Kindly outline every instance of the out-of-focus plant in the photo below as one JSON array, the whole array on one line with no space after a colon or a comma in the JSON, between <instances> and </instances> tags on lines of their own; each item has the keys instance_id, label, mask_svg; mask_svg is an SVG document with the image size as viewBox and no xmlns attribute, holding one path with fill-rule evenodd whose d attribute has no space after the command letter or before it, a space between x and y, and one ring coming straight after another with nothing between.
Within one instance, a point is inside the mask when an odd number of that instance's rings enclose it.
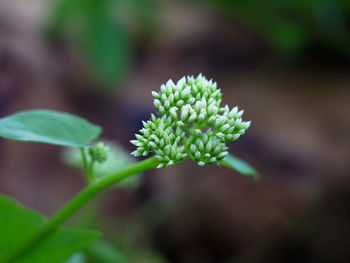
<instances>
[{"instance_id":1,"label":"out-of-focus plant","mask_svg":"<svg viewBox=\"0 0 350 263\"><path fill-rule=\"evenodd\" d=\"M350 56L349 45L350 47L350 30L349 26L350 18L350 2L346 0L316 0L294 0L288 1L262 0L204 0L216 7L224 13L261 34L274 50L289 55L293 55L305 48L309 48L313 46L319 46L333 50L348 56Z\"/></svg>"},{"instance_id":2,"label":"out-of-focus plant","mask_svg":"<svg viewBox=\"0 0 350 263\"><path fill-rule=\"evenodd\" d=\"M92 163L93 174L95 178L99 179L112 173L117 170L121 169L136 163L136 159L133 158L128 152L115 142L107 141L98 142L94 148L90 148L89 150L96 151L96 148L100 147L104 150L106 150L106 159L102 162L92 161L91 154L85 154L87 163ZM81 171L85 170L84 169L84 163L80 149L72 148L66 148L62 155L62 160L68 165ZM141 175L135 175L124 180L118 184L114 185L117 187L130 188L137 187L140 182Z\"/></svg>"},{"instance_id":3,"label":"out-of-focus plant","mask_svg":"<svg viewBox=\"0 0 350 263\"><path fill-rule=\"evenodd\" d=\"M50 37L55 40L65 35L72 41L85 59L97 84L102 88L109 89L122 81L128 70L130 62L132 58L134 44L133 39L135 34L148 34L153 28L156 15L155 13L156 9L153 0L60 0L54 5L53 10L48 22L47 31Z\"/></svg>"},{"instance_id":4,"label":"out-of-focus plant","mask_svg":"<svg viewBox=\"0 0 350 263\"><path fill-rule=\"evenodd\" d=\"M99 237L99 233L95 231L67 228L60 226L82 206L102 191L132 176L156 167L161 168L173 165L187 158L194 160L198 165L203 166L207 164L225 165L245 175L257 176L257 172L247 164L239 159L228 154L226 143L236 140L245 133L251 123L242 120L243 111L238 111L237 106L230 110L228 106L221 107L222 92L213 81L200 75L196 78L190 77L180 79L176 84L169 80L166 84L162 85L159 93L153 91L154 103L160 116L152 115L151 120L143 123L144 127L139 131L144 135L136 135L137 139L132 141L138 148L132 154L138 156L152 153L156 155L123 168L110 164L115 170L106 175L110 168L101 169L103 174L97 176L95 164L107 162L111 149L101 142L91 145L91 141L95 140L101 133L101 128L73 115L51 111L37 110L18 113L0 119L0 136L9 140L45 143L79 149L81 154L81 159L88 185L50 218L46 219L41 215L24 207L5 196L0 196L0 261L5 263L14 262L59 263ZM100 244L100 248L90 247L90 251L96 256L103 248L110 252L110 256L118 256L110 248ZM78 254L69 260L75 262L82 261L85 257ZM121 154L116 150L115 155ZM158 257L158 262L163 261Z\"/></svg>"}]
</instances>

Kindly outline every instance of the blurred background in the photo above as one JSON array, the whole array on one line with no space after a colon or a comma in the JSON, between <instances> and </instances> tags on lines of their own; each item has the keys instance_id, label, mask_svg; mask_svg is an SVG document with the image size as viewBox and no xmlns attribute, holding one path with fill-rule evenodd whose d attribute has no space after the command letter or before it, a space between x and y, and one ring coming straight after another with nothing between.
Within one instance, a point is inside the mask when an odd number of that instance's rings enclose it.
<instances>
[{"instance_id":1,"label":"blurred background","mask_svg":"<svg viewBox=\"0 0 350 263\"><path fill-rule=\"evenodd\" d=\"M104 128L102 138L120 144L126 153L134 150L129 142L154 109L151 91L156 90L171 77L176 82L181 76L202 74L215 80L224 93L223 103L245 109L244 119L253 121L245 136L230 145L230 152L252 164L262 174L259 182L222 167L207 166L203 169L189 160L170 168L149 171L132 187L115 189L96 199L76 215L68 224L100 229L104 234L103 238L72 258L70 262L167 263L344 262L350 261L350 1L346 0L147 0L0 0L0 117L22 110L42 108L69 112L86 118ZM85 183L79 172L65 163L60 147L0 140L0 192L11 196L37 211L50 215L82 188Z\"/></svg>"}]
</instances>

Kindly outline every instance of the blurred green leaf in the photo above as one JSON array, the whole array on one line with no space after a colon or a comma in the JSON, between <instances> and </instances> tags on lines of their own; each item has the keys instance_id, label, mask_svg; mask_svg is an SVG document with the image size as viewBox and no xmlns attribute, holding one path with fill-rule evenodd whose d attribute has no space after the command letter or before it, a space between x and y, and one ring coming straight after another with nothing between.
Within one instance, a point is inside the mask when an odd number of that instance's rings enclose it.
<instances>
[{"instance_id":1,"label":"blurred green leaf","mask_svg":"<svg viewBox=\"0 0 350 263\"><path fill-rule=\"evenodd\" d=\"M91 69L97 78L98 83L104 87L108 87L112 84L121 80L122 76L124 76L129 64L130 56L130 46L131 44L128 40L126 32L124 32L123 28L115 22L112 17L107 15L102 8L102 10L97 11L90 17L86 27L80 32L79 41L83 51L89 63Z\"/></svg>"},{"instance_id":2,"label":"blurred green leaf","mask_svg":"<svg viewBox=\"0 0 350 263\"><path fill-rule=\"evenodd\" d=\"M10 255L11 253L16 247L24 242L42 226L44 225L46 220L42 215L23 206L10 198L0 195L0 262ZM60 228L22 258L16 261L16 263L56 263L60 263L74 253L100 236L99 232L87 230Z\"/></svg>"},{"instance_id":3,"label":"blurred green leaf","mask_svg":"<svg viewBox=\"0 0 350 263\"><path fill-rule=\"evenodd\" d=\"M14 114L1 119L0 120L0 137L11 140L30 142L37 142L72 147L81 147L85 146L100 135L101 131L100 127L92 124L81 118L70 114L44 110L34 110L32 111L26 111Z\"/></svg>"},{"instance_id":4,"label":"blurred green leaf","mask_svg":"<svg viewBox=\"0 0 350 263\"><path fill-rule=\"evenodd\" d=\"M221 10L225 14L229 16L255 31L263 37L274 50L287 56L296 55L307 48L320 46L335 50L349 56L350 53L348 47L350 43L349 31L347 25L348 20L347 15L350 10L350 1L346 0L337 1L329 0L296 0L292 1L284 0L267 0L263 1L255 0L199 0L202 2L207 2Z\"/></svg>"},{"instance_id":5,"label":"blurred green leaf","mask_svg":"<svg viewBox=\"0 0 350 263\"><path fill-rule=\"evenodd\" d=\"M83 253L82 252L78 252L74 254L69 258L69 259L64 262L66 263L83 263L87 262Z\"/></svg>"},{"instance_id":6,"label":"blurred green leaf","mask_svg":"<svg viewBox=\"0 0 350 263\"><path fill-rule=\"evenodd\" d=\"M221 164L236 171L242 175L253 176L255 180L259 179L260 176L258 172L250 165L241 159L229 154L222 160Z\"/></svg>"},{"instance_id":7,"label":"blurred green leaf","mask_svg":"<svg viewBox=\"0 0 350 263\"><path fill-rule=\"evenodd\" d=\"M58 39L62 33L67 33L75 43L87 62L89 68L92 73L97 84L104 88L112 88L113 84L121 81L125 75L128 68L131 57L131 43L126 29L116 17L115 12L115 5L120 1L110 0L60 0L54 7L52 16L48 24L48 31L52 39Z\"/></svg>"},{"instance_id":8,"label":"blurred green leaf","mask_svg":"<svg viewBox=\"0 0 350 263\"><path fill-rule=\"evenodd\" d=\"M84 251L89 258L93 260L93 262L106 263L128 263L130 262L123 253L113 246L108 243L108 242L102 240L98 240L88 245Z\"/></svg>"}]
</instances>

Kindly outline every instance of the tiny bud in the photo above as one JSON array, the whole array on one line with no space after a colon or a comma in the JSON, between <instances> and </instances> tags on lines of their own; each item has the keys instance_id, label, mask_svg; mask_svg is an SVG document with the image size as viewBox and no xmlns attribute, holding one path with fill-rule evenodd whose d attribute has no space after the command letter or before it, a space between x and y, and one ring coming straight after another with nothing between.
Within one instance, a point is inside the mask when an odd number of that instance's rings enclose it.
<instances>
[{"instance_id":1,"label":"tiny bud","mask_svg":"<svg viewBox=\"0 0 350 263\"><path fill-rule=\"evenodd\" d=\"M163 162L163 157L162 156L157 154L156 156L155 154L156 159L161 162L162 160Z\"/></svg>"},{"instance_id":2,"label":"tiny bud","mask_svg":"<svg viewBox=\"0 0 350 263\"><path fill-rule=\"evenodd\" d=\"M136 150L132 152L131 155L136 156L134 157L139 157L141 155L139 151L140 150Z\"/></svg>"},{"instance_id":3,"label":"tiny bud","mask_svg":"<svg viewBox=\"0 0 350 263\"><path fill-rule=\"evenodd\" d=\"M200 135L202 133L201 129L194 129L194 133L197 135Z\"/></svg>"},{"instance_id":4,"label":"tiny bud","mask_svg":"<svg viewBox=\"0 0 350 263\"><path fill-rule=\"evenodd\" d=\"M227 134L225 138L227 139L225 140L231 141L233 139L233 135L231 134Z\"/></svg>"},{"instance_id":5,"label":"tiny bud","mask_svg":"<svg viewBox=\"0 0 350 263\"><path fill-rule=\"evenodd\" d=\"M166 93L166 87L163 83L160 88L161 89L161 93Z\"/></svg>"},{"instance_id":6,"label":"tiny bud","mask_svg":"<svg viewBox=\"0 0 350 263\"><path fill-rule=\"evenodd\" d=\"M222 152L216 157L219 159L221 159L228 155L228 152L226 151Z\"/></svg>"},{"instance_id":7,"label":"tiny bud","mask_svg":"<svg viewBox=\"0 0 350 263\"><path fill-rule=\"evenodd\" d=\"M216 157L212 157L209 161L211 163L215 163L217 161Z\"/></svg>"},{"instance_id":8,"label":"tiny bud","mask_svg":"<svg viewBox=\"0 0 350 263\"><path fill-rule=\"evenodd\" d=\"M157 149L158 147L158 145L154 142L150 142L149 145L151 147L154 149Z\"/></svg>"},{"instance_id":9,"label":"tiny bud","mask_svg":"<svg viewBox=\"0 0 350 263\"><path fill-rule=\"evenodd\" d=\"M164 168L165 167L164 163L159 164L156 168L160 169L158 168Z\"/></svg>"},{"instance_id":10,"label":"tiny bud","mask_svg":"<svg viewBox=\"0 0 350 263\"><path fill-rule=\"evenodd\" d=\"M165 112L165 110L163 106L160 106L158 109L160 114L164 114Z\"/></svg>"},{"instance_id":11,"label":"tiny bud","mask_svg":"<svg viewBox=\"0 0 350 263\"><path fill-rule=\"evenodd\" d=\"M224 138L224 134L222 132L218 132L216 135L217 137L221 139Z\"/></svg>"},{"instance_id":12,"label":"tiny bud","mask_svg":"<svg viewBox=\"0 0 350 263\"><path fill-rule=\"evenodd\" d=\"M180 108L184 105L184 101L183 100L179 100L178 102L177 100L176 106Z\"/></svg>"},{"instance_id":13,"label":"tiny bud","mask_svg":"<svg viewBox=\"0 0 350 263\"><path fill-rule=\"evenodd\" d=\"M191 144L190 149L191 153L194 154L196 153L197 149L197 147L193 144Z\"/></svg>"},{"instance_id":14,"label":"tiny bud","mask_svg":"<svg viewBox=\"0 0 350 263\"><path fill-rule=\"evenodd\" d=\"M215 123L216 117L217 116L213 115L208 119L208 123L211 125L213 125Z\"/></svg>"},{"instance_id":15,"label":"tiny bud","mask_svg":"<svg viewBox=\"0 0 350 263\"><path fill-rule=\"evenodd\" d=\"M225 132L230 126L229 124L224 124L220 129L221 132Z\"/></svg>"},{"instance_id":16,"label":"tiny bud","mask_svg":"<svg viewBox=\"0 0 350 263\"><path fill-rule=\"evenodd\" d=\"M239 134L234 134L232 139L233 141L238 139L241 135Z\"/></svg>"},{"instance_id":17,"label":"tiny bud","mask_svg":"<svg viewBox=\"0 0 350 263\"><path fill-rule=\"evenodd\" d=\"M221 146L219 143L215 148L213 152L215 155L219 154L221 151L222 153Z\"/></svg>"},{"instance_id":18,"label":"tiny bud","mask_svg":"<svg viewBox=\"0 0 350 263\"><path fill-rule=\"evenodd\" d=\"M108 156L109 151L109 147L105 146L103 142L97 142L94 147L90 148L89 150L89 154L92 160L96 161L100 163L102 163L106 161Z\"/></svg>"},{"instance_id":19,"label":"tiny bud","mask_svg":"<svg viewBox=\"0 0 350 263\"><path fill-rule=\"evenodd\" d=\"M169 79L166 84L167 87L170 87L175 86L175 85L172 79Z\"/></svg>"},{"instance_id":20,"label":"tiny bud","mask_svg":"<svg viewBox=\"0 0 350 263\"><path fill-rule=\"evenodd\" d=\"M177 86L182 88L182 86L186 83L186 79L187 78L183 77L177 82Z\"/></svg>"},{"instance_id":21,"label":"tiny bud","mask_svg":"<svg viewBox=\"0 0 350 263\"><path fill-rule=\"evenodd\" d=\"M191 116L189 117L188 122L190 123L194 122L197 118L197 116L196 112L192 111L194 112L191 112Z\"/></svg>"},{"instance_id":22,"label":"tiny bud","mask_svg":"<svg viewBox=\"0 0 350 263\"><path fill-rule=\"evenodd\" d=\"M213 146L211 141L210 141L206 144L205 149L208 153L209 152L212 150L212 146Z\"/></svg>"},{"instance_id":23,"label":"tiny bud","mask_svg":"<svg viewBox=\"0 0 350 263\"><path fill-rule=\"evenodd\" d=\"M244 128L247 129L250 127L251 123L251 121L248 121L244 123Z\"/></svg>"},{"instance_id":24,"label":"tiny bud","mask_svg":"<svg viewBox=\"0 0 350 263\"><path fill-rule=\"evenodd\" d=\"M160 96L157 92L153 91L152 90L152 95L155 99L159 99L160 97Z\"/></svg>"},{"instance_id":25,"label":"tiny bud","mask_svg":"<svg viewBox=\"0 0 350 263\"><path fill-rule=\"evenodd\" d=\"M243 110L239 111L236 115L236 118L239 118L243 115L244 111L245 110Z\"/></svg>"},{"instance_id":26,"label":"tiny bud","mask_svg":"<svg viewBox=\"0 0 350 263\"><path fill-rule=\"evenodd\" d=\"M198 116L198 120L201 124L205 119L205 115L204 114L201 114Z\"/></svg>"},{"instance_id":27,"label":"tiny bud","mask_svg":"<svg viewBox=\"0 0 350 263\"><path fill-rule=\"evenodd\" d=\"M196 99L192 97L193 98L189 98L187 102L189 104L193 104L196 100Z\"/></svg>"},{"instance_id":28,"label":"tiny bud","mask_svg":"<svg viewBox=\"0 0 350 263\"><path fill-rule=\"evenodd\" d=\"M161 106L161 102L157 99L154 100L154 105L157 109Z\"/></svg>"},{"instance_id":29,"label":"tiny bud","mask_svg":"<svg viewBox=\"0 0 350 263\"><path fill-rule=\"evenodd\" d=\"M161 96L161 99L164 103L167 99L167 96L164 92Z\"/></svg>"},{"instance_id":30,"label":"tiny bud","mask_svg":"<svg viewBox=\"0 0 350 263\"><path fill-rule=\"evenodd\" d=\"M136 138L140 141L143 141L144 137L138 134L135 134Z\"/></svg>"},{"instance_id":31,"label":"tiny bud","mask_svg":"<svg viewBox=\"0 0 350 263\"><path fill-rule=\"evenodd\" d=\"M181 112L181 121L185 122L187 120L189 113L189 105L184 105L186 106L182 107Z\"/></svg>"},{"instance_id":32,"label":"tiny bud","mask_svg":"<svg viewBox=\"0 0 350 263\"><path fill-rule=\"evenodd\" d=\"M242 129L237 132L241 135L244 135L245 133L245 129Z\"/></svg>"},{"instance_id":33,"label":"tiny bud","mask_svg":"<svg viewBox=\"0 0 350 263\"><path fill-rule=\"evenodd\" d=\"M131 143L136 146L138 146L136 145L140 142L137 140L130 140L130 144Z\"/></svg>"},{"instance_id":34,"label":"tiny bud","mask_svg":"<svg viewBox=\"0 0 350 263\"><path fill-rule=\"evenodd\" d=\"M166 100L164 103L164 107L167 111L170 107L170 103L169 100Z\"/></svg>"},{"instance_id":35,"label":"tiny bud","mask_svg":"<svg viewBox=\"0 0 350 263\"><path fill-rule=\"evenodd\" d=\"M217 118L214 125L214 128L217 128L221 126L225 123L225 117L221 116Z\"/></svg>"},{"instance_id":36,"label":"tiny bud","mask_svg":"<svg viewBox=\"0 0 350 263\"><path fill-rule=\"evenodd\" d=\"M202 141L203 140L197 139L196 142L196 144L199 150L202 151L204 149L204 145Z\"/></svg>"},{"instance_id":37,"label":"tiny bud","mask_svg":"<svg viewBox=\"0 0 350 263\"><path fill-rule=\"evenodd\" d=\"M173 105L174 101L174 95L172 94L170 94L168 99L171 105Z\"/></svg>"},{"instance_id":38,"label":"tiny bud","mask_svg":"<svg viewBox=\"0 0 350 263\"><path fill-rule=\"evenodd\" d=\"M216 114L218 111L218 109L215 105L211 104L208 108L208 114L211 115Z\"/></svg>"},{"instance_id":39,"label":"tiny bud","mask_svg":"<svg viewBox=\"0 0 350 263\"><path fill-rule=\"evenodd\" d=\"M185 124L181 121L177 121L176 125L180 127L183 127L184 125Z\"/></svg>"},{"instance_id":40,"label":"tiny bud","mask_svg":"<svg viewBox=\"0 0 350 263\"><path fill-rule=\"evenodd\" d=\"M177 115L176 111L174 107L172 107L172 109L171 107L169 111L171 116L174 120L177 120Z\"/></svg>"},{"instance_id":41,"label":"tiny bud","mask_svg":"<svg viewBox=\"0 0 350 263\"><path fill-rule=\"evenodd\" d=\"M181 99L185 99L189 98L190 94L190 92L191 88L189 86L187 87L180 93L180 97Z\"/></svg>"},{"instance_id":42,"label":"tiny bud","mask_svg":"<svg viewBox=\"0 0 350 263\"><path fill-rule=\"evenodd\" d=\"M202 161L201 161L199 162L198 163L199 166L204 166L206 164Z\"/></svg>"},{"instance_id":43,"label":"tiny bud","mask_svg":"<svg viewBox=\"0 0 350 263\"><path fill-rule=\"evenodd\" d=\"M179 91L175 91L174 95L174 99L177 100L178 100L180 95L179 96Z\"/></svg>"}]
</instances>

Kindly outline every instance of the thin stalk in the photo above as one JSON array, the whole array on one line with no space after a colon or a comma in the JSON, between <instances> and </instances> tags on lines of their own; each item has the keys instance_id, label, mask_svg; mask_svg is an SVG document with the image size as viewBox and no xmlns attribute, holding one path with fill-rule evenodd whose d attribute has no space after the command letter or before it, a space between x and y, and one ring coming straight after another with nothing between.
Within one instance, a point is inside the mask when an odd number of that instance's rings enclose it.
<instances>
[{"instance_id":1,"label":"thin stalk","mask_svg":"<svg viewBox=\"0 0 350 263\"><path fill-rule=\"evenodd\" d=\"M94 183L96 179L95 177L93 168L94 164L95 161L93 160L91 160L89 165L88 168L88 172L87 176L90 182L90 183Z\"/></svg>"},{"instance_id":2,"label":"thin stalk","mask_svg":"<svg viewBox=\"0 0 350 263\"><path fill-rule=\"evenodd\" d=\"M48 220L44 226L40 229L25 242L16 248L13 252L3 263L10 263L14 262L39 245L42 241L59 228L60 225L82 206L100 192L112 185L126 178L139 173L156 167L160 163L155 157L151 157L114 173L99 180L94 183L87 186L74 197Z\"/></svg>"},{"instance_id":3,"label":"thin stalk","mask_svg":"<svg viewBox=\"0 0 350 263\"><path fill-rule=\"evenodd\" d=\"M89 166L89 164L87 160L86 153L86 152L85 148L80 148L83 164L85 172L85 173L89 182L89 183L93 183L95 179L93 173L93 171L91 167L92 165L92 160Z\"/></svg>"}]
</instances>

